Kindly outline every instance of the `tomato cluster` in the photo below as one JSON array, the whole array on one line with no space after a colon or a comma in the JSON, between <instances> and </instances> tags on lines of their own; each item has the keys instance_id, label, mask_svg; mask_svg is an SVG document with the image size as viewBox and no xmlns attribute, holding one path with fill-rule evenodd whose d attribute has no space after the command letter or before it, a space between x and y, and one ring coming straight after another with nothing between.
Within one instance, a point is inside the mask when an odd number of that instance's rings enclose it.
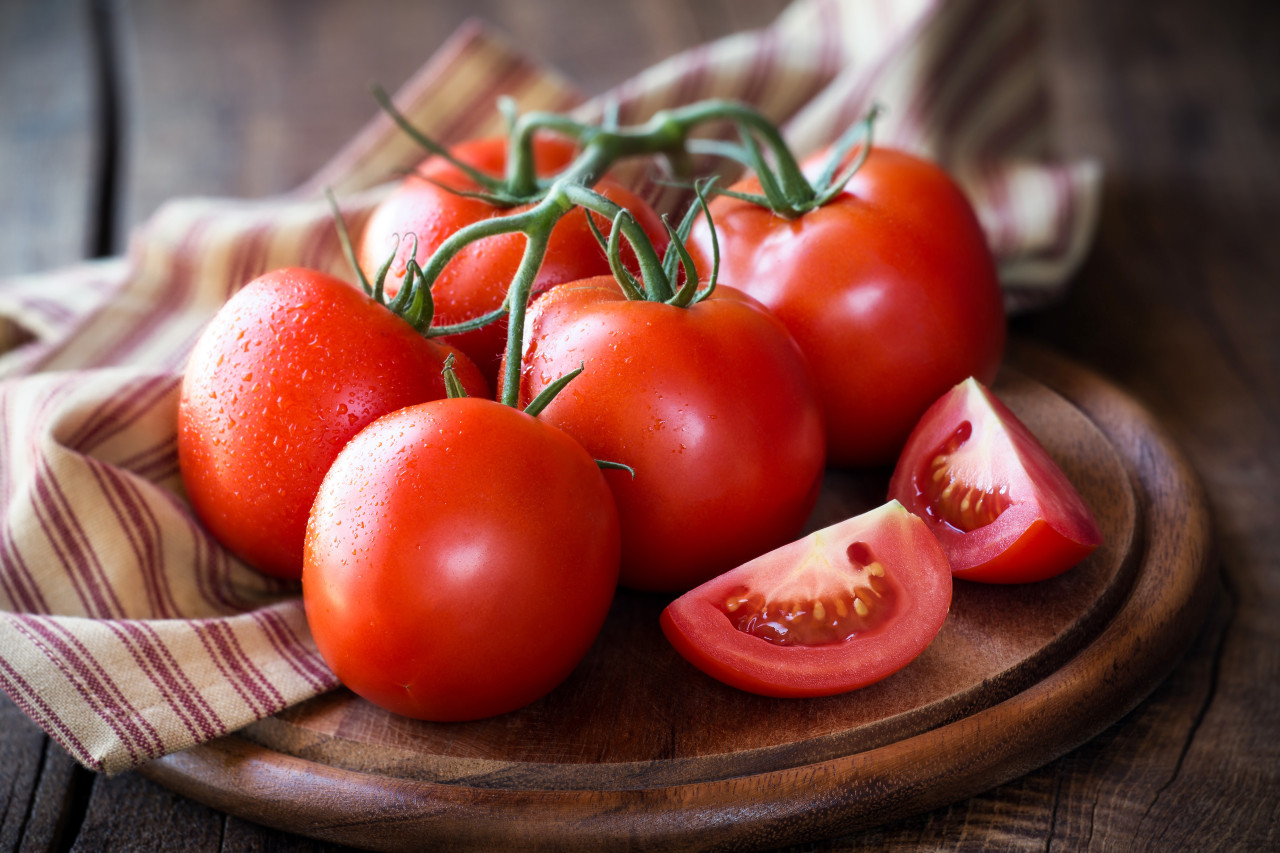
<instances>
[{"instance_id":1,"label":"tomato cluster","mask_svg":"<svg viewBox=\"0 0 1280 853\"><path fill-rule=\"evenodd\" d=\"M345 686L396 713L433 720L462 720L499 714L535 701L559 684L586 654L605 620L617 585L675 595L660 624L679 653L710 675L747 690L778 696L828 695L868 685L902 668L928 646L946 620L954 577L1007 583L1047 578L1084 558L1100 540L1089 511L1032 435L986 389L1003 352L1004 320L994 267L973 213L946 173L918 158L884 149L837 147L827 164L802 172L771 125L741 106L710 102L662 116L641 129L590 128L556 116L514 122L510 139L478 140L429 158L376 209L350 254L363 289L308 269L277 270L247 285L220 310L198 341L186 369L179 413L179 459L191 505L214 535L249 564L280 577L300 579L308 620L320 651ZM739 122L757 176L693 207L677 229L605 174L613 160L641 152L683 159L685 132L712 118ZM797 540L817 498L826 466L881 463L899 459L888 504ZM774 150L769 166L752 135Z\"/></svg>"},{"instance_id":2,"label":"tomato cluster","mask_svg":"<svg viewBox=\"0 0 1280 853\"><path fill-rule=\"evenodd\" d=\"M361 266L375 270L390 253L394 253L390 291L394 293L411 257L423 264L444 241L467 225L526 209L523 205L505 207L474 195L481 187L459 164L499 175L507 168L506 139L484 138L461 144L451 152L456 161L429 157L376 208L362 232L358 256ZM439 323L469 321L501 306L523 254L524 240L521 234L509 233L467 244L437 278L432 289ZM532 290L535 295L555 285L610 273L608 260L593 236L589 219L597 216L577 207L555 223ZM492 385L506 345L506 321L500 320L484 327L444 338L475 361ZM606 177L594 185L602 195L632 212L659 251L666 243L666 233L657 214L640 197ZM537 173L550 174L564 169L573 159L577 146L563 137L542 135L535 138L532 153ZM599 227L607 231L608 220L599 220Z\"/></svg>"}]
</instances>

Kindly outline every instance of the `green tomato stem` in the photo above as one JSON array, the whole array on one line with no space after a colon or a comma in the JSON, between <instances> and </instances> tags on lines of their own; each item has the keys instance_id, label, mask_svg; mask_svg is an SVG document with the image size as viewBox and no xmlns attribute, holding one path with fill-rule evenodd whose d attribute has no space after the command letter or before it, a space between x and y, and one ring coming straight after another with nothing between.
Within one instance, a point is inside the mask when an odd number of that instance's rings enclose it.
<instances>
[{"instance_id":1,"label":"green tomato stem","mask_svg":"<svg viewBox=\"0 0 1280 853\"><path fill-rule=\"evenodd\" d=\"M524 408L525 413L536 418L541 412L558 394L571 381L583 372L586 364L580 362L579 367L560 377L548 385L532 400Z\"/></svg>"},{"instance_id":2,"label":"green tomato stem","mask_svg":"<svg viewBox=\"0 0 1280 853\"><path fill-rule=\"evenodd\" d=\"M467 392L455 372L455 357L451 352L446 358L441 372L444 379L446 390L446 398L451 399L464 398L468 396Z\"/></svg>"},{"instance_id":3,"label":"green tomato stem","mask_svg":"<svg viewBox=\"0 0 1280 853\"><path fill-rule=\"evenodd\" d=\"M570 203L600 214L614 222L631 245L639 263L641 279L648 293L655 299L666 300L672 296L672 287L663 270L662 261L642 228L633 216L622 207L604 196L584 186L561 181L553 188L553 192L558 189Z\"/></svg>"},{"instance_id":4,"label":"green tomato stem","mask_svg":"<svg viewBox=\"0 0 1280 853\"><path fill-rule=\"evenodd\" d=\"M542 111L536 111L519 116L511 128L506 169L507 190L514 196L532 198L538 193L540 186L533 155L533 137L537 130L546 129L572 138L580 142L593 129L562 114ZM576 161L567 168L572 169L576 166Z\"/></svg>"},{"instance_id":5,"label":"green tomato stem","mask_svg":"<svg viewBox=\"0 0 1280 853\"><path fill-rule=\"evenodd\" d=\"M505 200L533 202L526 210L473 223L454 233L434 251L419 273L424 287L434 284L446 266L467 244L501 234L519 232L527 236L526 248L507 294L508 337L501 391L502 403L517 407L525 314L536 276L544 258L551 233L559 219L576 205L607 217L634 248L648 299L688 304L692 293L676 294L674 285L643 229L632 215L618 215L625 209L591 189L614 162L625 157L662 154L676 164L688 158L688 133L705 122L724 120L733 122L753 149L757 136L771 153L778 187L785 200L783 216L813 205L815 193L776 127L764 116L745 104L724 100L710 100L659 112L642 125L628 127L587 125L553 112L532 112L512 120L505 180L489 178L477 182ZM533 136L541 128L570 136L582 145L582 150L572 163L549 181L538 177L533 157ZM497 313L437 330L440 335L501 315ZM383 95L384 105L403 128L420 138ZM428 149L447 155L440 146L432 144Z\"/></svg>"},{"instance_id":6,"label":"green tomato stem","mask_svg":"<svg viewBox=\"0 0 1280 853\"><path fill-rule=\"evenodd\" d=\"M527 241L524 254L512 282L508 297L509 305L508 333L505 362L501 379L501 403L518 409L519 400L519 381L521 366L525 316L533 285L546 252L551 228L526 231ZM552 201L555 197L549 196L547 201Z\"/></svg>"}]
</instances>

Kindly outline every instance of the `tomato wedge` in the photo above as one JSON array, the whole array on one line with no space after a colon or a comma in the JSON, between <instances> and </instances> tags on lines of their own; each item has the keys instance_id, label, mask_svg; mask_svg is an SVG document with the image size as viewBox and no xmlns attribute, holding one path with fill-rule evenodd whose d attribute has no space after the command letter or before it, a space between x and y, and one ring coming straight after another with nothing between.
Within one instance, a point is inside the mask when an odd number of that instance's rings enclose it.
<instances>
[{"instance_id":1,"label":"tomato wedge","mask_svg":"<svg viewBox=\"0 0 1280 853\"><path fill-rule=\"evenodd\" d=\"M672 602L663 612L660 622L666 636L683 657L710 676L739 689L768 696L807 697L839 694L871 684L903 668L920 654L940 631L950 606L952 583L946 556L924 522L893 500L881 507L823 529L759 557L701 585Z\"/></svg>"},{"instance_id":2,"label":"tomato wedge","mask_svg":"<svg viewBox=\"0 0 1280 853\"><path fill-rule=\"evenodd\" d=\"M954 387L925 413L904 447L890 484L890 496L924 519L946 551L955 577L991 583L1033 582L1055 576L1079 563L1103 541L1092 513L1070 481L1029 429L996 396L972 377Z\"/></svg>"}]
</instances>

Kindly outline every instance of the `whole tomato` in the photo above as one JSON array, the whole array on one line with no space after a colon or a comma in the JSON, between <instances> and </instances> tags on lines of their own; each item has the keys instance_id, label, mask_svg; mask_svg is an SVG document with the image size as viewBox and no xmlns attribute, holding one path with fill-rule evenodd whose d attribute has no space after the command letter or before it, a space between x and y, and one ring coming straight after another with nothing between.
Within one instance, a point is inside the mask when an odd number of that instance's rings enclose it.
<instances>
[{"instance_id":1,"label":"whole tomato","mask_svg":"<svg viewBox=\"0 0 1280 853\"><path fill-rule=\"evenodd\" d=\"M307 530L303 593L308 622L323 658L346 686L379 706L403 715L438 721L469 720L504 713L536 700L559 684L582 659L602 627L616 588L619 546L618 518L607 484L592 457L568 435L531 416L491 400L464 398L429 402L393 413L369 425L340 453L319 490Z\"/></svg>"},{"instance_id":2,"label":"whole tomato","mask_svg":"<svg viewBox=\"0 0 1280 853\"><path fill-rule=\"evenodd\" d=\"M449 237L466 225L523 210L526 206L504 207L451 190L472 193L479 189L473 179L441 156L425 159L374 211L363 230L358 249L359 264L367 271L377 270L395 250L396 256L389 277L402 278L410 256L422 263ZM444 270L432 287L438 326L459 323L493 311L501 306L525 250L525 235L511 232L469 244ZM536 294L553 285L610 272L605 253L590 230L585 209L574 208L556 224L532 291ZM467 353L493 384L506 343L505 319L476 330L443 339ZM631 212L660 252L669 239L659 217L644 200L607 177L596 184L595 190ZM496 178L503 174L507 157L506 138L486 138L463 143L449 152L459 160ZM554 174L569 165L577 150L573 141L563 137L542 134L533 137L534 165L540 175ZM607 235L610 221L596 214L595 224ZM387 289L394 294L397 283L391 279Z\"/></svg>"},{"instance_id":3,"label":"whole tomato","mask_svg":"<svg viewBox=\"0 0 1280 853\"><path fill-rule=\"evenodd\" d=\"M457 356L456 373L469 392L484 395L488 386L473 364L451 347L426 339L407 322L348 283L324 273L288 267L265 274L242 288L220 309L201 334L185 367L178 414L178 458L187 494L199 518L226 547L262 572L285 578L301 577L306 519L324 474L348 440L377 417L405 406L446 396L441 370L449 353Z\"/></svg>"},{"instance_id":4,"label":"whole tomato","mask_svg":"<svg viewBox=\"0 0 1280 853\"><path fill-rule=\"evenodd\" d=\"M641 590L685 590L796 537L815 501L824 468L824 440L821 414L803 355L784 326L754 299L730 291L683 308L659 302L626 299L612 277L602 277L553 288L532 304L526 321L520 399L526 403L557 378L584 364L584 369L539 416L576 437L595 458L631 466L635 478L620 470L606 471L622 523L622 584Z\"/></svg>"},{"instance_id":5,"label":"whole tomato","mask_svg":"<svg viewBox=\"0 0 1280 853\"><path fill-rule=\"evenodd\" d=\"M770 308L792 332L811 362L825 416L829 460L836 465L891 464L918 419L934 400L969 375L991 382L1002 357L1006 334L1002 295L991 254L974 212L960 189L942 169L924 159L889 149L875 148L841 193L825 205L789 220L751 202L723 195L712 201L710 211L720 244L720 280L754 296ZM710 270L710 236L704 219L694 227L690 248L701 270ZM760 182L750 177L731 189L759 195Z\"/></svg>"}]
</instances>

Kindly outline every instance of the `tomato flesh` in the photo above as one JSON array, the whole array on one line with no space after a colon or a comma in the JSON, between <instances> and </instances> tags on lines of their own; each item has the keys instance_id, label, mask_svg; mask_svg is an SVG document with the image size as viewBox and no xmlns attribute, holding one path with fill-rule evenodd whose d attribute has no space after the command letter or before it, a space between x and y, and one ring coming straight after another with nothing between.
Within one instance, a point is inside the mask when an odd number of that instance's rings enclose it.
<instances>
[{"instance_id":1,"label":"tomato flesh","mask_svg":"<svg viewBox=\"0 0 1280 853\"><path fill-rule=\"evenodd\" d=\"M892 618L897 604L897 588L885 580L885 569L865 542L857 541L845 548L845 561L832 565L826 551L812 548L795 571L773 582L754 589L744 585L732 591L724 603L725 612L737 630L782 646L812 646L846 641ZM816 581L825 576L833 579L825 595L816 588Z\"/></svg>"},{"instance_id":2,"label":"tomato flesh","mask_svg":"<svg viewBox=\"0 0 1280 853\"><path fill-rule=\"evenodd\" d=\"M818 531L753 560L686 593L666 607L660 620L665 634L682 656L711 676L740 689L771 696L818 696L842 693L879 681L912 662L929 644L944 624L951 597L951 572L939 544L922 521L893 500L879 508Z\"/></svg>"},{"instance_id":3,"label":"tomato flesh","mask_svg":"<svg viewBox=\"0 0 1280 853\"><path fill-rule=\"evenodd\" d=\"M957 385L930 408L910 437L891 480L889 494L925 520L947 552L955 576L971 580L1000 583L1030 582L1049 578L1079 563L1101 543L1101 533L1089 508L1058 465L1026 426L980 382L971 378Z\"/></svg>"},{"instance_id":4,"label":"tomato flesh","mask_svg":"<svg viewBox=\"0 0 1280 853\"><path fill-rule=\"evenodd\" d=\"M968 420L962 422L932 457L918 479L918 488L926 516L935 526L945 524L963 533L968 533L992 523L1012 505L1008 485L997 485L980 477L971 477L972 464L965 465L967 458L972 458L975 447L970 443L973 427Z\"/></svg>"}]
</instances>

